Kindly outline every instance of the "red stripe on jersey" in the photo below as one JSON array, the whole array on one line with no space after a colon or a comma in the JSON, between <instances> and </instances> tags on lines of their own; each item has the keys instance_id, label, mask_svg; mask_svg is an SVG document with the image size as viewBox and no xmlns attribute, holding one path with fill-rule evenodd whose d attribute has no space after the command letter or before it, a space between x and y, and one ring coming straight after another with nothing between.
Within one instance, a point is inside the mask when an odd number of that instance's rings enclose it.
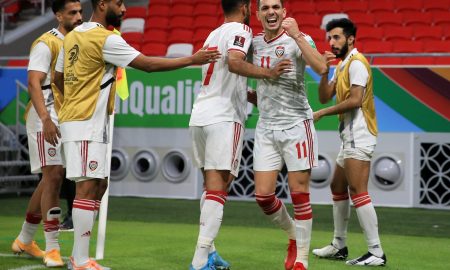
<instances>
[{"instance_id":1,"label":"red stripe on jersey","mask_svg":"<svg viewBox=\"0 0 450 270\"><path fill-rule=\"evenodd\" d=\"M236 151L239 144L241 133L242 125L238 123L234 123L234 138L233 142L232 157L231 164L232 166L235 159L236 153L238 151Z\"/></svg>"},{"instance_id":2,"label":"red stripe on jersey","mask_svg":"<svg viewBox=\"0 0 450 270\"><path fill-rule=\"evenodd\" d=\"M311 153L311 135L308 123L308 120L304 120L306 121L303 121L305 128L307 137L308 149L309 150L307 155L308 161L310 168L312 168Z\"/></svg>"},{"instance_id":3,"label":"red stripe on jersey","mask_svg":"<svg viewBox=\"0 0 450 270\"><path fill-rule=\"evenodd\" d=\"M278 39L284 34L287 32L285 31L283 31L283 32L279 34L279 35L275 37L270 40L266 40L266 38L264 35L264 41L267 43L271 43Z\"/></svg>"},{"instance_id":4,"label":"red stripe on jersey","mask_svg":"<svg viewBox=\"0 0 450 270\"><path fill-rule=\"evenodd\" d=\"M43 132L38 132L37 135L38 150L40 159L41 167L47 166L46 165L45 146L45 139L42 133Z\"/></svg>"},{"instance_id":5,"label":"red stripe on jersey","mask_svg":"<svg viewBox=\"0 0 450 270\"><path fill-rule=\"evenodd\" d=\"M313 120L308 120L308 126L310 139L311 147L309 151L311 162L311 168L313 167L315 159L314 148L314 139L311 128L311 124L313 124Z\"/></svg>"}]
</instances>

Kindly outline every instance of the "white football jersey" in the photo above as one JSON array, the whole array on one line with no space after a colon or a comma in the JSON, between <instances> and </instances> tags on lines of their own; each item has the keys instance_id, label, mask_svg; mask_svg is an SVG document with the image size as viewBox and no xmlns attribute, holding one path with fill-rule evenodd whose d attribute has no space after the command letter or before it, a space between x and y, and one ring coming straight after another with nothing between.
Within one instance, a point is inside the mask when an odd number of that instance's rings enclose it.
<instances>
[{"instance_id":1,"label":"white football jersey","mask_svg":"<svg viewBox=\"0 0 450 270\"><path fill-rule=\"evenodd\" d=\"M219 122L232 121L244 124L246 116L247 96L247 78L230 72L228 65L228 51L239 51L246 55L251 44L252 38L252 34L251 30L247 25L235 22L225 23L210 33L204 44L213 49L217 48L222 56L214 63L207 64L202 66L202 79L203 83L199 94L194 103L189 124L191 126L204 126L214 124Z\"/></svg>"},{"instance_id":2,"label":"white football jersey","mask_svg":"<svg viewBox=\"0 0 450 270\"><path fill-rule=\"evenodd\" d=\"M291 60L293 65L292 71L284 74L276 80L262 79L258 80L257 90L258 106L259 114L258 126L266 129L279 130L288 129L307 119L313 119L313 114L307 98L305 88L304 73L306 64L302 57L302 53L296 42L283 31L280 35L270 40L265 39L264 33L255 36L253 40L253 64L267 68L272 68L278 63L284 59ZM313 41L310 36L304 35L311 46L315 46Z\"/></svg>"}]
</instances>

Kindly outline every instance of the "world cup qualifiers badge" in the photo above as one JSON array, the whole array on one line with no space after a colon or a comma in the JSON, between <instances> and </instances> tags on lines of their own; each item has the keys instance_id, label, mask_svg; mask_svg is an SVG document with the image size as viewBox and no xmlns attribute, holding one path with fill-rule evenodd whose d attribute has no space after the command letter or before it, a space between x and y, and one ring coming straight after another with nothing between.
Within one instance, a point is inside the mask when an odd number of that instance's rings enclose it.
<instances>
[{"instance_id":1,"label":"world cup qualifiers badge","mask_svg":"<svg viewBox=\"0 0 450 270\"><path fill-rule=\"evenodd\" d=\"M98 162L96 161L90 161L89 164L89 169L92 171L96 170L96 169L98 166Z\"/></svg>"},{"instance_id":2,"label":"world cup qualifiers badge","mask_svg":"<svg viewBox=\"0 0 450 270\"><path fill-rule=\"evenodd\" d=\"M245 39L244 37L240 36L235 36L235 39L233 45L241 47L244 47Z\"/></svg>"},{"instance_id":3,"label":"world cup qualifiers badge","mask_svg":"<svg viewBox=\"0 0 450 270\"><path fill-rule=\"evenodd\" d=\"M285 50L283 46L277 46L275 50L275 53L279 59L281 57L284 55Z\"/></svg>"}]
</instances>

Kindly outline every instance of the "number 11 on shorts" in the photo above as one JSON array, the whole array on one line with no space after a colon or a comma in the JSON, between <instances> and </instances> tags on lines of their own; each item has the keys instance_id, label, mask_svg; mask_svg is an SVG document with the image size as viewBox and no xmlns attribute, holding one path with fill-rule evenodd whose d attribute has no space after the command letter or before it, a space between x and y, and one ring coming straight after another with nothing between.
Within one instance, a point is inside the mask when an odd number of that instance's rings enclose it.
<instances>
[{"instance_id":1,"label":"number 11 on shorts","mask_svg":"<svg viewBox=\"0 0 450 270\"><path fill-rule=\"evenodd\" d=\"M300 142L296 144L297 153L298 155L298 159L301 159L302 157L302 149L303 151L303 158L306 158L307 156L307 152L306 143L304 140L300 145Z\"/></svg>"}]
</instances>

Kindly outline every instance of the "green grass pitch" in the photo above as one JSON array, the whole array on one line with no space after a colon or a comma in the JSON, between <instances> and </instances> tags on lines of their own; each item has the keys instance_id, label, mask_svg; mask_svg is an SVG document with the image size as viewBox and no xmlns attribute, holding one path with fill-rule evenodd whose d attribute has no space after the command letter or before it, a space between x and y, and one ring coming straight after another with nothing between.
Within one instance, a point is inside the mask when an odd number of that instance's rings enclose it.
<instances>
[{"instance_id":1,"label":"green grass pitch","mask_svg":"<svg viewBox=\"0 0 450 270\"><path fill-rule=\"evenodd\" d=\"M118 198L114 197L110 199L107 226L105 256L101 263L116 270L186 270L191 262L198 232L199 201L181 200L130 198ZM388 208L377 208L382 245L387 255L388 263L384 269L394 270L450 270L450 211L418 209ZM215 243L220 254L231 263L233 270L284 270L283 263L287 241L285 234L268 222L255 202L246 202L228 201L225 206L225 212L221 230ZM10 245L19 232L22 224L28 198L4 197L0 199L0 269L46 269L38 267L42 261L21 256L11 256ZM332 240L332 206L313 205L314 216L311 249L324 246ZM348 235L349 259L366 253L366 245L357 221L356 213L353 209ZM310 254L309 270L331 270L350 269L356 267L346 266L343 262L319 259ZM73 241L71 232L61 232L60 237L61 241L62 255L68 257L70 254ZM41 228L37 233L36 240L41 247L45 246L43 233ZM91 241L91 256L95 256L95 246L96 234Z\"/></svg>"}]
</instances>

